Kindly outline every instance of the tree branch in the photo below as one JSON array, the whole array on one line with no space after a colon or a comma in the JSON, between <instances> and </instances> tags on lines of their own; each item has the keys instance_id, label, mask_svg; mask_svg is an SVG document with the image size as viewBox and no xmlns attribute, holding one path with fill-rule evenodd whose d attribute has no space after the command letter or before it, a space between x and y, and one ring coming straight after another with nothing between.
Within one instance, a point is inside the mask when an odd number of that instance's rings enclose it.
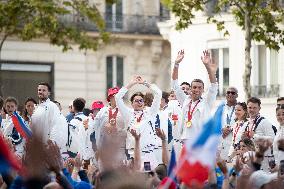
<instances>
[{"instance_id":1,"label":"tree branch","mask_svg":"<svg viewBox=\"0 0 284 189\"><path fill-rule=\"evenodd\" d=\"M0 48L0 59L1 61L2 48L4 43L9 35L9 33L5 33L5 34L2 40L1 39Z\"/></svg>"},{"instance_id":2,"label":"tree branch","mask_svg":"<svg viewBox=\"0 0 284 189\"><path fill-rule=\"evenodd\" d=\"M245 12L243 8L241 7L240 3L235 0L232 0L233 3L235 3L233 4L237 6L243 15L245 14Z\"/></svg>"}]
</instances>

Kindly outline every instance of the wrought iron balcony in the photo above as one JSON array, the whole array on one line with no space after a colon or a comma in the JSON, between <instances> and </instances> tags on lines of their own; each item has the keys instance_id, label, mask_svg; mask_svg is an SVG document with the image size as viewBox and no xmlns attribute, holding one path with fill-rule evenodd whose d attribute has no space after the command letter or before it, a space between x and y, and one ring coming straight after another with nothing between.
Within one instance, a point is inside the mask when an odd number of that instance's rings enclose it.
<instances>
[{"instance_id":1,"label":"wrought iron balcony","mask_svg":"<svg viewBox=\"0 0 284 189\"><path fill-rule=\"evenodd\" d=\"M106 25L106 29L108 32L117 33L143 34L149 34L160 35L159 30L157 26L157 23L161 21L167 20L170 18L168 17L155 16L135 15L120 15L104 14L105 21ZM97 31L97 28L95 24L91 22L86 18L77 16L78 15L69 15L62 18L62 22L69 24L75 25L75 26L87 31Z\"/></svg>"},{"instance_id":2,"label":"wrought iron balcony","mask_svg":"<svg viewBox=\"0 0 284 189\"><path fill-rule=\"evenodd\" d=\"M261 85L259 86L252 86L252 96L261 97L278 97L279 95L279 87L281 86L277 85Z\"/></svg>"}]
</instances>

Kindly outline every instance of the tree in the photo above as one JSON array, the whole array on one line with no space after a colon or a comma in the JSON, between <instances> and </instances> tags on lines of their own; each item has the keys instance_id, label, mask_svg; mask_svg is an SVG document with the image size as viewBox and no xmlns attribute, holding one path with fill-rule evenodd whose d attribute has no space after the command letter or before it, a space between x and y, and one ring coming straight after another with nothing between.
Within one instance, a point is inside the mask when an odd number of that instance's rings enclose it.
<instances>
[{"instance_id":1,"label":"tree","mask_svg":"<svg viewBox=\"0 0 284 189\"><path fill-rule=\"evenodd\" d=\"M284 8L280 5L279 0L162 0L163 2L178 18L176 25L176 29L179 30L187 28L192 22L195 17L194 13L197 11L205 11L206 7L212 10L212 14L207 14L207 22L216 24L218 30L223 30L225 35L229 34L225 27L221 16L224 10L228 9L233 16L236 22L245 32L245 71L243 75L243 81L244 89L247 98L251 97L251 90L250 81L252 65L250 53L252 40L259 41L263 41L268 48L278 50L280 49L280 45L284 43L284 31L281 27L283 28L284 14Z\"/></svg>"},{"instance_id":2,"label":"tree","mask_svg":"<svg viewBox=\"0 0 284 189\"><path fill-rule=\"evenodd\" d=\"M87 0L0 0L0 34L1 38L0 47L0 61L1 59L1 50L6 39L11 36L19 38L20 40L27 41L37 38L47 38L51 44L61 46L64 51L71 49L71 45L74 43L79 44L79 49L87 50L88 49L96 50L101 42L107 42L109 38L109 34L105 30L104 20L95 5L93 5ZM99 35L95 38L87 35L87 32L83 28L78 26L74 20L74 15L76 15L78 20L81 19L86 19L95 25L99 33ZM113 3L113 0L107 0L107 2Z\"/></svg>"},{"instance_id":3,"label":"tree","mask_svg":"<svg viewBox=\"0 0 284 189\"><path fill-rule=\"evenodd\" d=\"M96 51L100 44L109 41L109 33L105 32L105 22L95 5L93 5L87 0L0 0L0 62L1 60L1 54L3 45L7 38L12 36L24 41L28 41L37 38L44 38L49 40L50 44L60 46L64 52L72 48L72 44L78 44L80 50L85 50L90 49ZM84 28L80 25L81 23L73 19L80 20L85 19L95 27L99 34L98 36L94 37L89 36ZM116 0L106 0L107 3L114 3ZM2 90L0 87L0 96L2 96ZM1 82L0 78L0 86L2 86Z\"/></svg>"}]
</instances>

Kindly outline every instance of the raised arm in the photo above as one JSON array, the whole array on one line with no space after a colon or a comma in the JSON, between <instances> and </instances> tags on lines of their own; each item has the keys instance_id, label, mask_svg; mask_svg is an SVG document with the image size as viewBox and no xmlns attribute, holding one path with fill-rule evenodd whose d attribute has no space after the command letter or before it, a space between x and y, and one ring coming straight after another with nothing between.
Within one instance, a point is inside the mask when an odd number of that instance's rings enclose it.
<instances>
[{"instance_id":1,"label":"raised arm","mask_svg":"<svg viewBox=\"0 0 284 189\"><path fill-rule=\"evenodd\" d=\"M172 76L172 80L177 80L178 78L178 71L179 65L183 59L184 57L184 50L180 50L178 53L178 55L175 61L175 63L173 69Z\"/></svg>"},{"instance_id":2,"label":"raised arm","mask_svg":"<svg viewBox=\"0 0 284 189\"><path fill-rule=\"evenodd\" d=\"M209 77L210 83L210 85L206 94L205 99L210 106L211 107L212 107L216 99L217 94L218 90L218 86L216 77L216 73L218 66L212 60L211 55L210 57L210 53L208 50L204 50L206 51L203 51L203 55L201 58L202 61L207 71Z\"/></svg>"},{"instance_id":3,"label":"raised arm","mask_svg":"<svg viewBox=\"0 0 284 189\"><path fill-rule=\"evenodd\" d=\"M216 72L218 67L216 63L213 62L211 56L210 57L210 52L208 50L204 50L206 51L203 51L203 56L201 56L201 59L207 71L209 77L210 83L214 83L213 84L217 82L216 76Z\"/></svg>"},{"instance_id":4,"label":"raised arm","mask_svg":"<svg viewBox=\"0 0 284 189\"><path fill-rule=\"evenodd\" d=\"M183 59L184 57L184 50L180 50L178 53L177 58L176 58L172 73L172 86L171 86L175 93L178 101L179 101L180 104L184 104L183 103L187 96L186 95L181 89L178 83L178 73L179 65Z\"/></svg>"},{"instance_id":5,"label":"raised arm","mask_svg":"<svg viewBox=\"0 0 284 189\"><path fill-rule=\"evenodd\" d=\"M123 100L123 98L129 89L133 86L138 83L137 78L136 76L134 79L132 79L130 83L124 87L123 86L115 96L115 98L117 106L123 117L127 118L129 117L130 109L127 105L126 106Z\"/></svg>"}]
</instances>

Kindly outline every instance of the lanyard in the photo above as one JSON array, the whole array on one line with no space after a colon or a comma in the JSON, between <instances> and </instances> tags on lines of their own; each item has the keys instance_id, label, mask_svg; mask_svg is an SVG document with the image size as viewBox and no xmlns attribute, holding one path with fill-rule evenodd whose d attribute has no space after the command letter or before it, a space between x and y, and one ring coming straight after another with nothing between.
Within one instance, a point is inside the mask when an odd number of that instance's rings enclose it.
<instances>
[{"instance_id":1,"label":"lanyard","mask_svg":"<svg viewBox=\"0 0 284 189\"><path fill-rule=\"evenodd\" d=\"M191 112L190 109L191 111L192 100L191 100L189 105L188 118L188 122L190 122L192 118L193 113L198 104L199 104L200 100L198 100L198 101L193 108Z\"/></svg>"},{"instance_id":2,"label":"lanyard","mask_svg":"<svg viewBox=\"0 0 284 189\"><path fill-rule=\"evenodd\" d=\"M236 126L235 132L233 134L233 144L235 144L235 140L238 133L239 129L243 126L244 122L238 122Z\"/></svg>"},{"instance_id":3,"label":"lanyard","mask_svg":"<svg viewBox=\"0 0 284 189\"><path fill-rule=\"evenodd\" d=\"M117 124L116 123L116 119L118 112L118 108L115 108L115 112L113 113L112 114L112 110L110 107L108 111L109 115L108 113L109 119L109 123L113 125Z\"/></svg>"},{"instance_id":4,"label":"lanyard","mask_svg":"<svg viewBox=\"0 0 284 189\"><path fill-rule=\"evenodd\" d=\"M136 123L140 123L141 122L142 117L144 113L143 113L143 111L142 111L141 115L138 118L136 118ZM136 117L136 116L135 117Z\"/></svg>"},{"instance_id":5,"label":"lanyard","mask_svg":"<svg viewBox=\"0 0 284 189\"><path fill-rule=\"evenodd\" d=\"M251 129L249 128L250 122L249 120L246 128L248 129L246 130L250 132L248 133L252 133L252 130L253 132L256 126L256 123L258 119L260 116L259 114L254 120L252 125Z\"/></svg>"},{"instance_id":6,"label":"lanyard","mask_svg":"<svg viewBox=\"0 0 284 189\"><path fill-rule=\"evenodd\" d=\"M227 119L226 122L227 120L227 125L230 125L232 118L233 112L234 114L235 107L236 106L234 106L230 114L230 118L228 114L227 115Z\"/></svg>"}]
</instances>

